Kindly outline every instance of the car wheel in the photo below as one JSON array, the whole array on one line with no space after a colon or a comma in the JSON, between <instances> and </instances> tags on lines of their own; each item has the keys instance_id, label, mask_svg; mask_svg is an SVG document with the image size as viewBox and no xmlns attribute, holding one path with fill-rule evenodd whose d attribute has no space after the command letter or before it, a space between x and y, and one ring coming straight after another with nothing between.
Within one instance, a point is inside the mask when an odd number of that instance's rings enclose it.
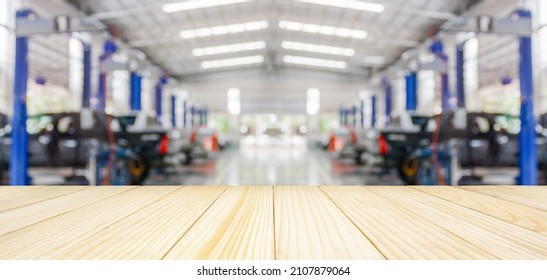
<instances>
[{"instance_id":1,"label":"car wheel","mask_svg":"<svg viewBox=\"0 0 547 280\"><path fill-rule=\"evenodd\" d=\"M148 164L143 160L141 156L137 155L133 155L135 156L129 158L128 161L129 170L130 174L130 184L135 185L141 185L147 177L149 169Z\"/></svg>"},{"instance_id":2,"label":"car wheel","mask_svg":"<svg viewBox=\"0 0 547 280\"><path fill-rule=\"evenodd\" d=\"M185 154L185 158L184 162L186 165L190 165L192 162L192 157L190 152L186 152Z\"/></svg>"},{"instance_id":3,"label":"car wheel","mask_svg":"<svg viewBox=\"0 0 547 280\"><path fill-rule=\"evenodd\" d=\"M418 170L420 166L420 159L415 156L411 154L409 155L408 155L403 159L399 165L398 170L399 175L405 184L410 185L414 185L418 184L417 179Z\"/></svg>"},{"instance_id":4,"label":"car wheel","mask_svg":"<svg viewBox=\"0 0 547 280\"><path fill-rule=\"evenodd\" d=\"M362 159L362 153L358 152L355 158L355 161L357 165L362 165L364 163Z\"/></svg>"}]
</instances>

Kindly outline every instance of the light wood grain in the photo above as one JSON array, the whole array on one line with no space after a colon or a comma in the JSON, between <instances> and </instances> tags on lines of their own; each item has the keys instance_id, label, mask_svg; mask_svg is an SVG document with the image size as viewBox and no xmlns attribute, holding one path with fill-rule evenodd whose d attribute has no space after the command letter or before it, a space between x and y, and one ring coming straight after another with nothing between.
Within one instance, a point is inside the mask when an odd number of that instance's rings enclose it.
<instances>
[{"instance_id":1,"label":"light wood grain","mask_svg":"<svg viewBox=\"0 0 547 280\"><path fill-rule=\"evenodd\" d=\"M472 191L492 196L497 198L506 200L538 209L540 210L547 211L547 200L543 197L533 194L518 190L514 188L509 188L493 186L487 186L467 187L460 187L465 190Z\"/></svg>"},{"instance_id":2,"label":"light wood grain","mask_svg":"<svg viewBox=\"0 0 547 280\"><path fill-rule=\"evenodd\" d=\"M32 190L26 191L21 192L4 197L0 197L0 212L3 211L27 205L46 200L53 198L58 197L71 193L83 190L86 188L84 187L48 187L46 188L37 188Z\"/></svg>"},{"instance_id":3,"label":"light wood grain","mask_svg":"<svg viewBox=\"0 0 547 280\"><path fill-rule=\"evenodd\" d=\"M123 219L142 208L177 190L176 188L139 187L105 199L74 211L69 212L52 219L0 236L0 259L51 259L64 252L65 248L69 248L113 224Z\"/></svg>"},{"instance_id":4,"label":"light wood grain","mask_svg":"<svg viewBox=\"0 0 547 280\"><path fill-rule=\"evenodd\" d=\"M547 236L547 212L505 200L496 198L491 196L469 191L463 189L450 187L415 187L415 189L463 206L483 213L491 216L523 227L543 234Z\"/></svg>"},{"instance_id":5,"label":"light wood grain","mask_svg":"<svg viewBox=\"0 0 547 280\"><path fill-rule=\"evenodd\" d=\"M90 187L79 191L56 197L2 212L0 212L0 236L5 234L40 222L45 220L54 218L65 213L82 207L128 190L133 187L116 187L114 188Z\"/></svg>"},{"instance_id":6,"label":"light wood grain","mask_svg":"<svg viewBox=\"0 0 547 280\"><path fill-rule=\"evenodd\" d=\"M321 187L333 201L359 228L388 259L497 259L494 256L454 234L434 224L427 220L409 212L404 208L369 190L357 187Z\"/></svg>"},{"instance_id":7,"label":"light wood grain","mask_svg":"<svg viewBox=\"0 0 547 280\"><path fill-rule=\"evenodd\" d=\"M18 186L20 187L12 186L0 186L0 198L6 197L6 196L19 193L28 191L39 188L41 188L44 186Z\"/></svg>"},{"instance_id":8,"label":"light wood grain","mask_svg":"<svg viewBox=\"0 0 547 280\"><path fill-rule=\"evenodd\" d=\"M183 187L118 222L65 250L58 255L51 256L57 259L132 259L147 260L162 259L165 255L205 211L220 195L226 187Z\"/></svg>"},{"instance_id":9,"label":"light wood grain","mask_svg":"<svg viewBox=\"0 0 547 280\"><path fill-rule=\"evenodd\" d=\"M540 196L544 198L545 199L547 199L547 187L541 186L499 186L505 188L512 189L518 191L520 191L534 195Z\"/></svg>"},{"instance_id":10,"label":"light wood grain","mask_svg":"<svg viewBox=\"0 0 547 280\"><path fill-rule=\"evenodd\" d=\"M547 259L546 213L542 208L547 203L542 188L482 187L457 188L439 187L270 187L43 187L25 190L0 188L0 201L5 210L0 212L0 259L348 259L491 259Z\"/></svg>"},{"instance_id":11,"label":"light wood grain","mask_svg":"<svg viewBox=\"0 0 547 280\"><path fill-rule=\"evenodd\" d=\"M290 187L275 187L275 208L276 252L277 259L384 259L384 257L347 217L340 211L318 187Z\"/></svg>"},{"instance_id":12,"label":"light wood grain","mask_svg":"<svg viewBox=\"0 0 547 280\"><path fill-rule=\"evenodd\" d=\"M165 257L165 259L213 259L217 260L226 259L244 259L265 260L274 259L274 247L273 192L272 187L229 187L185 235L180 240Z\"/></svg>"},{"instance_id":13,"label":"light wood grain","mask_svg":"<svg viewBox=\"0 0 547 280\"><path fill-rule=\"evenodd\" d=\"M440 226L501 259L547 259L547 236L498 219L453 203L448 203L444 200L410 188L390 187L382 187L376 188L366 187L371 190L406 208L406 210L427 219L433 223Z\"/></svg>"}]
</instances>

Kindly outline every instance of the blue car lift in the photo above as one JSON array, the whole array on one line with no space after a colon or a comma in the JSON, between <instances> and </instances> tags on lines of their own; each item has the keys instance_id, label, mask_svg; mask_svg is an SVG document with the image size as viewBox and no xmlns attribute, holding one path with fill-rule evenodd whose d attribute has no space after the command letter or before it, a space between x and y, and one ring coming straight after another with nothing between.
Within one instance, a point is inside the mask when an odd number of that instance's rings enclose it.
<instances>
[{"instance_id":1,"label":"blue car lift","mask_svg":"<svg viewBox=\"0 0 547 280\"><path fill-rule=\"evenodd\" d=\"M382 83L385 93L385 125L387 126L389 125L391 120L392 100L392 86L390 82L387 77L383 79L382 78Z\"/></svg>"},{"instance_id":2,"label":"blue car lift","mask_svg":"<svg viewBox=\"0 0 547 280\"><path fill-rule=\"evenodd\" d=\"M136 111L137 112L141 110L142 109L141 100L141 94L142 76L136 71L131 71L130 76L130 106L132 111Z\"/></svg>"},{"instance_id":3,"label":"blue car lift","mask_svg":"<svg viewBox=\"0 0 547 280\"><path fill-rule=\"evenodd\" d=\"M87 43L83 43L83 85L82 108L90 108L91 88L91 69L92 65L91 54L91 45Z\"/></svg>"},{"instance_id":4,"label":"blue car lift","mask_svg":"<svg viewBox=\"0 0 547 280\"><path fill-rule=\"evenodd\" d=\"M532 62L532 44L531 40L532 32L532 15L530 11L525 9L516 9L509 18L497 19L485 16L461 22L450 27L446 31L465 32L479 32L494 33L510 35L515 35L519 37L519 52L520 60L519 69L521 96L520 118L521 124L521 129L519 135L519 163L520 173L518 177L518 184L523 185L537 185L537 173L536 134L535 127L536 123L533 110L533 95L534 97ZM464 67L463 45L458 45L456 58L457 64L457 93L458 107L464 107L465 105L463 73Z\"/></svg>"},{"instance_id":5,"label":"blue car lift","mask_svg":"<svg viewBox=\"0 0 547 280\"><path fill-rule=\"evenodd\" d=\"M15 67L14 90L14 115L12 119L12 130L11 134L12 140L10 162L10 185L29 185L28 166L28 136L26 127L27 115L27 107L26 100L28 73L28 37L24 36L17 36L15 50ZM16 12L16 19L28 19L33 12L28 9L24 9Z\"/></svg>"},{"instance_id":6,"label":"blue car lift","mask_svg":"<svg viewBox=\"0 0 547 280\"><path fill-rule=\"evenodd\" d=\"M371 102L372 111L371 114L371 126L374 127L375 127L376 123L377 105L377 97L375 94L373 97L372 95Z\"/></svg>"},{"instance_id":7,"label":"blue car lift","mask_svg":"<svg viewBox=\"0 0 547 280\"><path fill-rule=\"evenodd\" d=\"M465 59L464 54L465 42L463 42L456 45L456 92L457 108L465 108L465 94L464 71L464 67Z\"/></svg>"},{"instance_id":8,"label":"blue car lift","mask_svg":"<svg viewBox=\"0 0 547 280\"><path fill-rule=\"evenodd\" d=\"M162 75L156 84L155 91L155 102L156 116L158 125L162 126L162 98L164 85L168 83L168 78L166 75Z\"/></svg>"},{"instance_id":9,"label":"blue car lift","mask_svg":"<svg viewBox=\"0 0 547 280\"><path fill-rule=\"evenodd\" d=\"M106 96L107 82L106 80L108 72L106 68L106 61L116 52L117 48L113 40L106 40L103 47L103 53L100 57L100 70L98 88L96 94L92 100L91 105L91 109L97 111L104 112L106 103Z\"/></svg>"},{"instance_id":10,"label":"blue car lift","mask_svg":"<svg viewBox=\"0 0 547 280\"><path fill-rule=\"evenodd\" d=\"M406 111L416 111L417 107L417 73L416 71L412 71L405 77L406 87Z\"/></svg>"}]
</instances>

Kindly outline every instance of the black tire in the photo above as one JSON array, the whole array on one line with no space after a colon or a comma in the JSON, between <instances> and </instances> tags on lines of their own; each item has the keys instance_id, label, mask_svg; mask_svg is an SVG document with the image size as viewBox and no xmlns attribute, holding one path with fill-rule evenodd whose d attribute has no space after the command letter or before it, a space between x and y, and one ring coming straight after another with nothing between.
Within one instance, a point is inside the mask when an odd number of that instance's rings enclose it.
<instances>
[{"instance_id":1,"label":"black tire","mask_svg":"<svg viewBox=\"0 0 547 280\"><path fill-rule=\"evenodd\" d=\"M362 154L361 152L358 152L355 158L355 163L358 165L363 165Z\"/></svg>"},{"instance_id":2,"label":"black tire","mask_svg":"<svg viewBox=\"0 0 547 280\"><path fill-rule=\"evenodd\" d=\"M185 158L184 162L186 165L190 165L192 163L192 159L193 160L190 152L186 152L185 154Z\"/></svg>"},{"instance_id":3,"label":"black tire","mask_svg":"<svg viewBox=\"0 0 547 280\"><path fill-rule=\"evenodd\" d=\"M149 166L146 161L143 160L143 158L137 155L133 157L128 159L128 164L138 166L141 171L137 173L132 172L130 167L130 180L129 180L131 185L140 185L144 182L148 175L149 171Z\"/></svg>"},{"instance_id":4,"label":"black tire","mask_svg":"<svg viewBox=\"0 0 547 280\"><path fill-rule=\"evenodd\" d=\"M399 176L404 183L408 185L418 185L418 180L417 176L420 166L420 160L415 155L409 154L400 161L398 165L398 172Z\"/></svg>"}]
</instances>

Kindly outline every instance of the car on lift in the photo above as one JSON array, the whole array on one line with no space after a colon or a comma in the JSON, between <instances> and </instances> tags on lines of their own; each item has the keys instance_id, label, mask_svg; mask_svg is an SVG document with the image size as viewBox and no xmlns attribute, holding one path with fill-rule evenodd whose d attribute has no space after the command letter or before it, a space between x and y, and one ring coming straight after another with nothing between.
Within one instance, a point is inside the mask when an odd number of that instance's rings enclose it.
<instances>
[{"instance_id":1,"label":"car on lift","mask_svg":"<svg viewBox=\"0 0 547 280\"><path fill-rule=\"evenodd\" d=\"M93 127L84 129L81 126L81 112L67 112L62 113L44 114L29 117L27 121L27 131L29 135L29 167L64 167L85 168L89 162L90 154L90 146L95 145L100 150L108 150L109 147L114 146L130 149L135 154L128 160L130 175L129 183L134 184L142 184L151 168L161 166L163 159L167 152L168 140L166 133L161 131L128 131L115 117L95 112L91 113ZM0 150L3 155L3 165L8 166L11 141L11 126L7 125L0 135Z\"/></svg>"},{"instance_id":2,"label":"car on lift","mask_svg":"<svg viewBox=\"0 0 547 280\"><path fill-rule=\"evenodd\" d=\"M416 133L395 137L393 135L385 134L387 154L396 154L400 162L395 163L401 177L407 184L423 184L420 172L430 172L434 166L438 166L439 159L433 160L432 152L423 151L431 151L433 147L437 147L438 157L450 158L451 148L455 153L457 163L460 168L472 170L477 167L518 167L519 161L518 135L520 131L520 121L518 117L504 114L477 112L465 113L449 112L437 116L429 121L429 128ZM546 155L546 145L547 133L539 124L536 128L537 138L536 145L539 167L545 169ZM389 153L390 148L407 145L407 150L394 150ZM404 155L409 150L413 151Z\"/></svg>"},{"instance_id":3,"label":"car on lift","mask_svg":"<svg viewBox=\"0 0 547 280\"><path fill-rule=\"evenodd\" d=\"M325 149L330 153L336 158L341 159L353 159L356 163L361 164L361 156L366 150L365 142L360 142L358 133L356 129L348 126L341 126L343 127L336 128L331 131L327 140Z\"/></svg>"},{"instance_id":4,"label":"car on lift","mask_svg":"<svg viewBox=\"0 0 547 280\"><path fill-rule=\"evenodd\" d=\"M220 151L223 147L222 145L223 141L219 140L219 137L216 131L208 127L204 126L199 126L192 129L188 138L183 138L188 140L181 145L180 151L185 155L185 164L191 164L194 159L206 159L211 157Z\"/></svg>"},{"instance_id":5,"label":"car on lift","mask_svg":"<svg viewBox=\"0 0 547 280\"><path fill-rule=\"evenodd\" d=\"M393 117L388 127L377 129L369 129L360 134L359 140L366 148L366 152L367 156L374 158L373 162L385 169L393 168L397 168L400 176L403 177L401 166L401 161L417 147L423 145L427 145L434 129L433 117L429 115L425 115L411 112L406 112Z\"/></svg>"},{"instance_id":6,"label":"car on lift","mask_svg":"<svg viewBox=\"0 0 547 280\"><path fill-rule=\"evenodd\" d=\"M98 120L99 116L94 115L95 121L98 125L89 130L78 130L79 122L75 117L80 113L57 113L55 114L43 114L32 116L27 119L27 132L29 137L28 148L28 163L29 167L64 167L83 168L88 164L89 154L89 148L92 143L104 148L108 146L108 137L102 121ZM0 130L0 149L1 159L0 164L7 168L9 167L10 147L12 143L11 134L12 125L8 124Z\"/></svg>"}]
</instances>

